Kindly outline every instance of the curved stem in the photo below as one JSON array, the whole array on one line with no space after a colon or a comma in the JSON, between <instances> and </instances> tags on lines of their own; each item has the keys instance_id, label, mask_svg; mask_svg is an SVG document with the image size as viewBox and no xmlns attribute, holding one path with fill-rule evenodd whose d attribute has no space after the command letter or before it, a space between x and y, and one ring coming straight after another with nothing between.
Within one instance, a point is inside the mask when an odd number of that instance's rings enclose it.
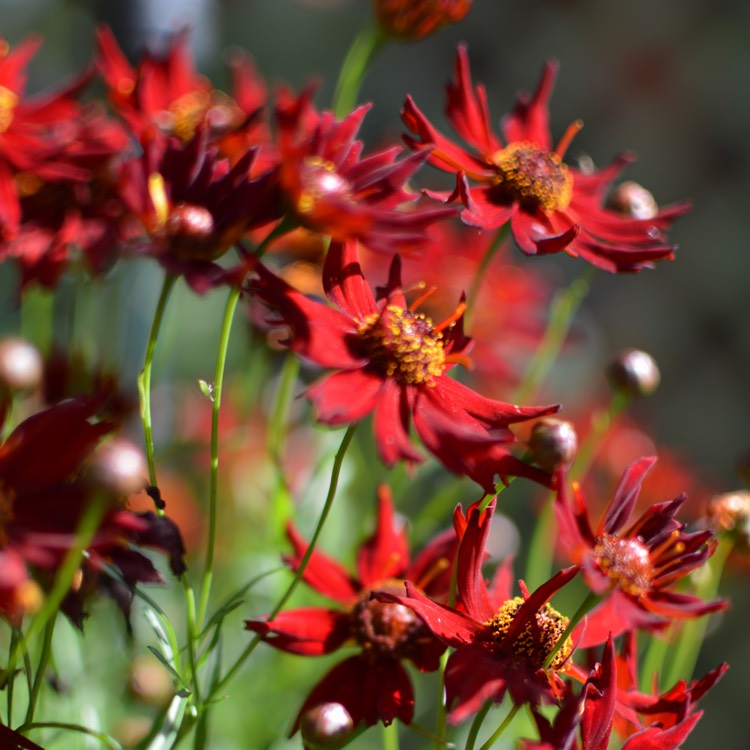
<instances>
[{"instance_id":1,"label":"curved stem","mask_svg":"<svg viewBox=\"0 0 750 750\"><path fill-rule=\"evenodd\" d=\"M475 745L478 735L480 729L492 705L491 701L486 701L483 706L474 718L467 739L465 750L474 750Z\"/></svg>"},{"instance_id":2,"label":"curved stem","mask_svg":"<svg viewBox=\"0 0 750 750\"><path fill-rule=\"evenodd\" d=\"M387 38L377 25L369 25L356 36L343 62L334 94L332 109L337 119L342 119L352 111L355 107L360 88L368 67L375 56L386 44Z\"/></svg>"},{"instance_id":3,"label":"curved stem","mask_svg":"<svg viewBox=\"0 0 750 750\"><path fill-rule=\"evenodd\" d=\"M302 579L303 575L315 549L319 537L334 501L344 457L353 438L357 424L352 424L347 429L334 459L328 492L317 524L306 550L290 584L267 618L269 621L274 619L283 608ZM262 639L258 634L248 645L240 655L224 677L219 680L211 692L206 702L210 702L231 680Z\"/></svg>"},{"instance_id":4,"label":"curved stem","mask_svg":"<svg viewBox=\"0 0 750 750\"><path fill-rule=\"evenodd\" d=\"M586 598L571 619L568 625L560 637L552 650L547 656L543 664L543 669L548 669L551 665L555 657L575 628L587 613L601 600L601 596L590 591Z\"/></svg>"},{"instance_id":5,"label":"curved stem","mask_svg":"<svg viewBox=\"0 0 750 750\"><path fill-rule=\"evenodd\" d=\"M509 712L501 724L488 740L481 746L480 750L489 750L500 737L510 724L518 712L520 707L519 705L514 704Z\"/></svg>"},{"instance_id":6,"label":"curved stem","mask_svg":"<svg viewBox=\"0 0 750 750\"><path fill-rule=\"evenodd\" d=\"M512 399L513 403L524 403L533 397L549 373L561 349L575 314L589 290L589 283L594 271L593 267L589 267L578 279L574 280L568 288L557 293L552 300L548 325L540 345L530 363L523 380Z\"/></svg>"},{"instance_id":7,"label":"curved stem","mask_svg":"<svg viewBox=\"0 0 750 750\"><path fill-rule=\"evenodd\" d=\"M468 330L471 320L473 311L479 295L480 290L488 268L492 260L495 256L502 243L508 236L510 229L510 223L506 222L496 233L485 253L472 280L467 297L467 306L464 317L465 325Z\"/></svg>"},{"instance_id":8,"label":"curved stem","mask_svg":"<svg viewBox=\"0 0 750 750\"><path fill-rule=\"evenodd\" d=\"M227 300L221 329L216 361L212 395L212 409L210 451L209 523L208 538L199 605L197 615L197 632L201 629L206 612L212 583L216 532L219 458L218 452L219 444L219 415L223 389L224 375L232 324L241 292L239 286L232 289Z\"/></svg>"},{"instance_id":9,"label":"curved stem","mask_svg":"<svg viewBox=\"0 0 750 750\"><path fill-rule=\"evenodd\" d=\"M36 673L34 678L29 700L25 721L26 726L32 723L45 673L49 664L52 648L52 638L57 617L53 616L45 626L44 638L41 653L39 657Z\"/></svg>"},{"instance_id":10,"label":"curved stem","mask_svg":"<svg viewBox=\"0 0 750 750\"><path fill-rule=\"evenodd\" d=\"M113 738L103 733L93 730L81 725L69 723L52 721L54 722L36 722L23 725L18 731L26 732L30 730L47 728L54 729L62 729L68 731L84 734L100 741L103 745L111 750L124 750L123 746Z\"/></svg>"},{"instance_id":11,"label":"curved stem","mask_svg":"<svg viewBox=\"0 0 750 750\"><path fill-rule=\"evenodd\" d=\"M175 276L167 275L164 280L161 292L154 315L146 352L143 368L138 378L138 387L140 399L140 411L144 432L145 448L149 474L149 481L152 487L157 486L156 468L155 464L151 412L151 380L153 357L165 309L176 280ZM157 511L163 514L163 509L157 507Z\"/></svg>"}]
</instances>

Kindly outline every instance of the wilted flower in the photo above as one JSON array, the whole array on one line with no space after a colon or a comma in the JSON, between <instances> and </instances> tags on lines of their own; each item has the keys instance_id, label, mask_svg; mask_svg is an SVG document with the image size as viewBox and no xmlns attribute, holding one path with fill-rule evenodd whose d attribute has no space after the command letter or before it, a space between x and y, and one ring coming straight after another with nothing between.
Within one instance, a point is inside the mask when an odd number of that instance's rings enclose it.
<instances>
[{"instance_id":1,"label":"wilted flower","mask_svg":"<svg viewBox=\"0 0 750 750\"><path fill-rule=\"evenodd\" d=\"M469 343L461 325L466 303L460 301L453 314L437 324L416 310L420 300L408 305L401 285L398 255L394 259L386 287L373 294L360 269L355 242L331 244L322 275L327 296L339 309L335 309L300 294L261 265L255 264L256 279L251 281L249 290L281 314L282 322L290 327L289 348L321 366L339 370L313 385L306 393L316 407L318 421L331 425L352 424L373 413L377 446L382 460L390 467L402 459L412 464L423 460L409 439L409 427L412 422L424 445L451 471L471 477L489 492L494 488L497 476L525 476L548 484L549 475L513 457L504 447L515 439L508 426L557 411L558 406L522 407L486 399L447 375L453 365L465 362Z\"/></svg>"},{"instance_id":2,"label":"wilted flower","mask_svg":"<svg viewBox=\"0 0 750 750\"><path fill-rule=\"evenodd\" d=\"M307 608L282 612L271 621L248 620L245 627L262 635L270 645L290 653L310 656L331 653L353 642L360 651L336 665L312 690L298 714L293 732L309 709L324 703L339 703L347 710L356 726L361 722L371 725L381 721L388 725L396 718L408 723L412 720L414 708L413 688L401 662L410 660L420 671L435 671L445 646L434 637L409 607L382 602L370 596L373 591L400 589L404 580L413 581L415 586L435 596L447 596L456 541L453 534L439 536L411 562L405 533L396 522L389 491L381 486L378 495L378 521L375 533L361 545L357 558L357 577L353 577L337 562L315 549L302 579L315 590L340 604L337 609ZM295 550L287 562L296 570L308 546L291 525L287 534Z\"/></svg>"},{"instance_id":3,"label":"wilted flower","mask_svg":"<svg viewBox=\"0 0 750 750\"><path fill-rule=\"evenodd\" d=\"M654 261L673 257L674 247L665 244L664 232L676 218L689 210L687 203L673 205L646 219L633 218L607 208L605 202L611 183L632 157L624 155L607 168L588 174L565 164L562 159L572 139L583 125L576 120L554 147L549 128L548 104L557 70L556 64L548 63L533 97L520 96L513 111L503 121L503 140L493 132L484 86L473 87L466 48L460 46L456 60L454 81L447 86L447 115L454 129L468 145L468 149L441 135L429 122L410 97L405 102L403 120L416 137L406 137L414 148L430 147L430 163L446 171L458 174L454 193L442 197L464 203L462 218L468 224L486 229L497 229L508 222L516 244L527 256L565 251L607 271L636 271L652 265Z\"/></svg>"}]
</instances>

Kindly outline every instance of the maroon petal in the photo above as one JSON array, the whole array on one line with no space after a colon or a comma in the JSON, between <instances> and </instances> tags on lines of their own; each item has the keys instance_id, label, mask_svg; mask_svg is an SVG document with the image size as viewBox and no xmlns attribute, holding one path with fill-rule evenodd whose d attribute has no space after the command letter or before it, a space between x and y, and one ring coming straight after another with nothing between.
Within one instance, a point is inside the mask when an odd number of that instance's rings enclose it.
<instances>
[{"instance_id":1,"label":"maroon petal","mask_svg":"<svg viewBox=\"0 0 750 750\"><path fill-rule=\"evenodd\" d=\"M404 389L391 379L386 379L379 393L374 416L373 423L377 448L383 462L390 468L397 464L400 460L404 460L411 464L419 463L423 460L422 456L412 444L407 431L409 421L409 410Z\"/></svg>"},{"instance_id":2,"label":"maroon petal","mask_svg":"<svg viewBox=\"0 0 750 750\"><path fill-rule=\"evenodd\" d=\"M676 750L681 747L702 716L704 712L697 712L676 725L667 729L663 729L657 725L653 725L631 736L623 745L622 750Z\"/></svg>"},{"instance_id":3,"label":"maroon petal","mask_svg":"<svg viewBox=\"0 0 750 750\"><path fill-rule=\"evenodd\" d=\"M445 673L446 702L449 712L448 717L450 722L454 724L461 723L481 709L486 701L498 702L502 701L507 687L502 660L494 657L487 649L480 646L469 646L456 650L449 658Z\"/></svg>"},{"instance_id":4,"label":"maroon petal","mask_svg":"<svg viewBox=\"0 0 750 750\"><path fill-rule=\"evenodd\" d=\"M378 519L375 533L360 548L357 561L357 565L360 581L363 587L367 588L386 580L403 577L409 561L409 551L407 539L403 525L397 528L396 526L390 490L385 484L378 487Z\"/></svg>"},{"instance_id":5,"label":"maroon petal","mask_svg":"<svg viewBox=\"0 0 750 750\"><path fill-rule=\"evenodd\" d=\"M487 622L495 613L495 608L489 598L484 578L482 574L482 564L485 558L485 545L490 529L491 521L495 508L494 499L483 512L479 512L478 503L473 504L467 512L468 523L459 547L457 563L457 588L460 594L462 604L469 616L480 622Z\"/></svg>"},{"instance_id":6,"label":"maroon petal","mask_svg":"<svg viewBox=\"0 0 750 750\"><path fill-rule=\"evenodd\" d=\"M271 621L253 620L245 621L245 628L263 636L266 642L278 649L290 653L309 656L314 656L331 653L341 647L351 636L351 618L347 612L310 607L282 612Z\"/></svg>"},{"instance_id":7,"label":"maroon petal","mask_svg":"<svg viewBox=\"0 0 750 750\"><path fill-rule=\"evenodd\" d=\"M307 584L320 593L343 604L349 604L361 591L361 587L338 562L316 549L313 553L303 575L303 579ZM287 535L294 548L294 555L284 557L285 561L293 570L297 570L308 547L307 543L298 533L293 525L289 524L287 528Z\"/></svg>"},{"instance_id":8,"label":"maroon petal","mask_svg":"<svg viewBox=\"0 0 750 750\"><path fill-rule=\"evenodd\" d=\"M602 661L592 672L584 688L585 697L581 727L582 741L582 750L607 750L614 721L614 714L617 691L614 647L610 637L605 646Z\"/></svg>"},{"instance_id":9,"label":"maroon petal","mask_svg":"<svg viewBox=\"0 0 750 750\"><path fill-rule=\"evenodd\" d=\"M639 459L628 467L621 478L604 516L601 526L602 530L607 533L614 533L621 528L631 514L641 488L644 477L656 462L656 457L651 456Z\"/></svg>"}]
</instances>

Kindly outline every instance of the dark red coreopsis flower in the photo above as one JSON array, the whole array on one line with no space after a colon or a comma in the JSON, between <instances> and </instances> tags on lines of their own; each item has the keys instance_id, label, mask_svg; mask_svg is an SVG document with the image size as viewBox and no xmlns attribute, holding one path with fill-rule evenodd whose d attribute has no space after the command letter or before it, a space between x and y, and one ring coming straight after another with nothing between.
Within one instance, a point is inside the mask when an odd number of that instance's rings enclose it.
<instances>
[{"instance_id":1,"label":"dark red coreopsis flower","mask_svg":"<svg viewBox=\"0 0 750 750\"><path fill-rule=\"evenodd\" d=\"M562 159L569 144L582 125L574 121L555 147L550 134L548 104L557 71L556 63L546 64L539 86L533 96L521 95L511 113L503 121L503 138L493 131L484 86L473 86L466 49L460 46L456 60L454 81L447 86L447 115L454 129L469 147L457 144L437 131L409 96L406 101L403 114L404 123L417 137L406 136L407 143L416 148L430 147L430 163L443 170L457 174L457 185L449 200L461 200L464 206L462 217L467 224L486 229L496 229L509 222L512 235L519 248L528 255L556 253L563 250L600 268L612 272L635 271L652 266L655 261L674 257L674 247L666 243L664 232L675 219L690 209L685 203L669 206L647 218L635 218L606 207L606 199L612 183L632 157L626 154L607 167L589 174L565 164Z\"/></svg>"},{"instance_id":2,"label":"dark red coreopsis flower","mask_svg":"<svg viewBox=\"0 0 750 750\"><path fill-rule=\"evenodd\" d=\"M296 98L282 89L275 109L281 184L290 212L302 226L340 240L357 238L372 250L391 253L409 248L424 241L426 228L436 221L456 213L453 209L441 205L424 206L418 202L419 194L409 190L406 183L425 161L428 151L423 150L398 160L403 148L395 147L362 157L363 143L355 138L370 105L363 105L339 122L331 112L316 112L310 101L311 91L306 90Z\"/></svg>"},{"instance_id":3,"label":"dark red coreopsis flower","mask_svg":"<svg viewBox=\"0 0 750 750\"><path fill-rule=\"evenodd\" d=\"M406 596L396 596L392 593L378 594L385 601L393 601L413 609L437 638L455 650L448 659L445 674L446 703L451 721L457 724L480 710L486 701L501 702L507 691L516 704L549 702L563 696L565 687L557 672L565 668L573 649L573 642L567 638L546 669L544 665L570 622L549 604L549 599L578 573L574 566L558 573L531 594L521 582L521 596L511 596L511 566L506 563L499 568L489 590L481 573L485 544L494 510L494 501L481 513L477 503L471 505L465 519L458 507L453 521L461 538L457 560L457 591L462 611L432 600L406 582Z\"/></svg>"},{"instance_id":4,"label":"dark red coreopsis flower","mask_svg":"<svg viewBox=\"0 0 750 750\"><path fill-rule=\"evenodd\" d=\"M454 313L438 324L416 310L420 299L408 306L401 284L399 257L395 255L386 286L374 295L363 275L359 263L356 242L332 243L323 268L323 282L327 296L338 310L304 296L259 264L254 265L257 278L250 283L250 291L279 313L283 322L290 327L289 348L320 366L338 370L312 386L306 393L316 407L318 421L330 425L352 424L372 413L378 452L389 468L402 459L413 465L423 459L410 440L409 429L412 423L423 444L451 471L471 477L489 492L493 491L497 476L524 476L548 484L549 476L512 456L505 447L515 439L508 426L557 411L558 406L522 407L486 399L447 375L455 364L465 362L470 340L464 335L461 320L466 304L461 300Z\"/></svg>"},{"instance_id":5,"label":"dark red coreopsis flower","mask_svg":"<svg viewBox=\"0 0 750 750\"><path fill-rule=\"evenodd\" d=\"M184 570L183 549L178 530L167 518L150 513L135 514L123 507L121 500L86 471L87 464L101 439L114 429L113 422L94 420L105 399L104 393L65 401L31 416L16 427L0 447L0 555L3 561L0 585L0 614L14 622L39 605L45 588L53 582L55 574L70 550L75 547L78 528L92 502L105 502L98 528L86 549L80 577L76 579L63 604L63 610L79 626L83 623L85 601L101 583L115 596L127 613L134 585L140 582L162 582L151 560L134 547L150 547L167 553L173 573L180 575ZM104 564L114 566L122 576L118 586L109 585L101 572Z\"/></svg>"},{"instance_id":6,"label":"dark red coreopsis flower","mask_svg":"<svg viewBox=\"0 0 750 750\"><path fill-rule=\"evenodd\" d=\"M172 273L181 274L196 291L204 292L213 285L227 279L225 271L213 262L222 255L251 229L278 219L281 211L275 175L269 172L252 179L249 174L256 152L249 150L233 166L227 158L220 158L215 147L209 145L206 131L200 130L186 145L173 136L167 139L145 138L141 159L128 161L122 171L122 196L125 203L146 231L148 240L136 244L144 253L152 255Z\"/></svg>"},{"instance_id":7,"label":"dark red coreopsis flower","mask_svg":"<svg viewBox=\"0 0 750 750\"><path fill-rule=\"evenodd\" d=\"M231 97L215 89L209 80L196 71L191 54L188 29L184 29L172 37L163 53L144 52L135 69L130 64L109 28L101 26L97 31L98 54L97 62L106 86L108 98L114 109L127 123L134 135L139 138L153 128L167 136L175 136L186 144L201 129L207 132L211 144L218 146L222 155L230 156L233 163L251 146L268 143L269 131L262 118L265 101L265 87L247 58L239 52L232 61L235 95Z\"/></svg>"},{"instance_id":8,"label":"dark red coreopsis flower","mask_svg":"<svg viewBox=\"0 0 750 750\"><path fill-rule=\"evenodd\" d=\"M397 718L406 723L412 721L414 710L413 688L402 663L409 660L421 671L435 671L445 648L442 642L435 638L409 607L379 601L371 597L372 591L400 591L404 580L411 580L416 587L438 598L447 596L456 544L454 533L439 536L411 561L406 534L396 519L388 489L382 485L378 493L378 518L375 532L360 546L357 558L357 576L352 576L336 561L315 549L302 578L309 586L338 604L336 609L311 607L283 612L271 621L246 620L246 628L262 635L269 644L288 653L311 656L331 653L348 645L358 647L358 653L337 664L312 690L299 711L292 732L296 731L301 717L307 710L324 703L340 703L347 709L355 725L362 722L370 726L380 721L387 725ZM308 546L291 525L287 531L295 553L286 560L296 571Z\"/></svg>"},{"instance_id":9,"label":"dark red coreopsis flower","mask_svg":"<svg viewBox=\"0 0 750 750\"><path fill-rule=\"evenodd\" d=\"M685 496L653 505L634 521L626 526L638 496L643 478L657 459L650 457L635 462L624 473L613 497L596 527L592 526L585 500L576 484L570 497L566 481L559 481L555 509L560 529L560 542L572 561L579 566L590 590L606 598L589 616L582 643L585 647L603 643L610 632L614 636L633 628L659 629L675 618L693 618L723 609L727 604L721 600L705 602L690 594L672 590L674 584L707 561L716 547L711 530L686 533L685 528L675 517L685 500Z\"/></svg>"},{"instance_id":10,"label":"dark red coreopsis flower","mask_svg":"<svg viewBox=\"0 0 750 750\"><path fill-rule=\"evenodd\" d=\"M407 39L421 39L450 24L458 22L464 18L471 8L473 0L374 0L375 11L380 26L386 33Z\"/></svg>"}]
</instances>

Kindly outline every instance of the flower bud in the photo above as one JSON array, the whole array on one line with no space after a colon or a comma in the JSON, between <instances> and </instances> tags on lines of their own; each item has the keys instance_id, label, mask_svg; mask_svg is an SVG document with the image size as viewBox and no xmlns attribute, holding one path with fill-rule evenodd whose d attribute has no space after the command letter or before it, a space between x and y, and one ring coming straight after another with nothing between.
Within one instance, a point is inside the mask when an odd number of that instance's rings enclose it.
<instances>
[{"instance_id":1,"label":"flower bud","mask_svg":"<svg viewBox=\"0 0 750 750\"><path fill-rule=\"evenodd\" d=\"M354 728L353 721L347 709L340 703L331 702L321 704L306 711L302 716L300 722L300 729L305 748L312 750L329 750L340 746L349 738Z\"/></svg>"},{"instance_id":2,"label":"flower bud","mask_svg":"<svg viewBox=\"0 0 750 750\"><path fill-rule=\"evenodd\" d=\"M140 448L127 439L116 437L106 442L98 448L92 459L91 467L95 479L115 495L119 497L125 497L142 491L147 483L148 471L144 455Z\"/></svg>"},{"instance_id":3,"label":"flower bud","mask_svg":"<svg viewBox=\"0 0 750 750\"><path fill-rule=\"evenodd\" d=\"M473 0L374 0L375 10L380 25L385 32L391 35L408 39L422 39L444 26L462 20L470 10Z\"/></svg>"},{"instance_id":4,"label":"flower bud","mask_svg":"<svg viewBox=\"0 0 750 750\"><path fill-rule=\"evenodd\" d=\"M646 352L634 349L629 349L622 352L609 366L607 372L610 382L615 389L635 397L652 395L656 390L660 382L660 372L654 359Z\"/></svg>"},{"instance_id":5,"label":"flower bud","mask_svg":"<svg viewBox=\"0 0 750 750\"><path fill-rule=\"evenodd\" d=\"M743 553L750 553L750 491L738 491L718 495L710 499L708 507L708 518L710 527L718 534L727 534L733 538L736 548Z\"/></svg>"},{"instance_id":6,"label":"flower bud","mask_svg":"<svg viewBox=\"0 0 750 750\"><path fill-rule=\"evenodd\" d=\"M573 462L577 453L578 443L576 431L571 423L566 421L552 418L544 418L534 424L528 443L528 448L533 462L548 472L554 472L557 468L570 466Z\"/></svg>"},{"instance_id":7,"label":"flower bud","mask_svg":"<svg viewBox=\"0 0 750 750\"><path fill-rule=\"evenodd\" d=\"M659 207L651 192L635 181L626 181L617 186L608 199L607 206L613 210L639 220L653 219L658 213Z\"/></svg>"},{"instance_id":8,"label":"flower bud","mask_svg":"<svg viewBox=\"0 0 750 750\"><path fill-rule=\"evenodd\" d=\"M43 375L43 364L41 355L35 346L24 339L10 337L0 340L0 385L5 385L8 390L27 392L35 390L41 383Z\"/></svg>"}]
</instances>

